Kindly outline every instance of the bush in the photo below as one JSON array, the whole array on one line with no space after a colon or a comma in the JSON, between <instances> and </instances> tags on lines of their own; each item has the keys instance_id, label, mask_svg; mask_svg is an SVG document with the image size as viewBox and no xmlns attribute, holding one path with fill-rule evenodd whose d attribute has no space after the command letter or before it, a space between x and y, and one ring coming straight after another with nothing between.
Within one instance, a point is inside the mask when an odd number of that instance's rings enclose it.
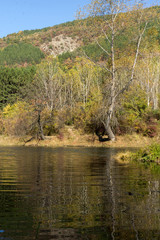
<instances>
[{"instance_id":1,"label":"bush","mask_svg":"<svg viewBox=\"0 0 160 240\"><path fill-rule=\"evenodd\" d=\"M4 132L4 134L11 135L15 135L20 136L25 135L30 133L32 124L34 121L34 113L32 108L28 103L19 101L12 105L8 104L3 110L2 113L2 117Z\"/></svg>"},{"instance_id":2,"label":"bush","mask_svg":"<svg viewBox=\"0 0 160 240\"><path fill-rule=\"evenodd\" d=\"M156 136L158 131L158 124L157 119L159 119L159 112L157 111L155 112L150 109L147 105L146 97L143 90L138 85L137 87L136 85L131 87L129 91L125 94L121 102L121 105L118 112L117 116L119 124L118 130L117 131L119 134L130 133L134 132L143 134L145 136L151 137L151 138Z\"/></svg>"},{"instance_id":3,"label":"bush","mask_svg":"<svg viewBox=\"0 0 160 240\"><path fill-rule=\"evenodd\" d=\"M131 159L135 161L138 161L149 164L151 163L155 163L160 164L160 144L152 144L152 145L148 147L147 145L147 147L140 150L136 153L131 154Z\"/></svg>"}]
</instances>

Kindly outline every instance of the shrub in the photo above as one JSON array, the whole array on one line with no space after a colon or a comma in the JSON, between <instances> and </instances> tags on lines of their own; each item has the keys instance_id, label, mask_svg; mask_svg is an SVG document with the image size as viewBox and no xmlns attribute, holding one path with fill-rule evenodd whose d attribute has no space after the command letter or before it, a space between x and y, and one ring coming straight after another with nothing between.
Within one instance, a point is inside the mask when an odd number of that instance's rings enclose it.
<instances>
[{"instance_id":1,"label":"shrub","mask_svg":"<svg viewBox=\"0 0 160 240\"><path fill-rule=\"evenodd\" d=\"M28 103L19 101L12 105L8 104L3 110L2 114L2 118L4 130L4 133L8 135L15 135L19 136L29 134L31 130L31 126L34 121L34 113L32 108Z\"/></svg>"},{"instance_id":2,"label":"shrub","mask_svg":"<svg viewBox=\"0 0 160 240\"><path fill-rule=\"evenodd\" d=\"M131 155L131 159L135 161L139 161L143 163L148 164L153 163L160 164L160 144L156 144L158 143L154 144L150 145L152 146L148 146L142 149L141 149L135 153L132 153Z\"/></svg>"}]
</instances>

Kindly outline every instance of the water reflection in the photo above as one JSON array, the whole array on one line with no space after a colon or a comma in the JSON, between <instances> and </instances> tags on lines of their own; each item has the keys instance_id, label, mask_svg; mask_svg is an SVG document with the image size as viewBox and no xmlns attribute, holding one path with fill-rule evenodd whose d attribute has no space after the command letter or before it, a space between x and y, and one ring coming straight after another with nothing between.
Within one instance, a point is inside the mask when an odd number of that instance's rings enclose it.
<instances>
[{"instance_id":1,"label":"water reflection","mask_svg":"<svg viewBox=\"0 0 160 240\"><path fill-rule=\"evenodd\" d=\"M110 239L114 240L123 239L159 239L160 233L160 207L159 196L160 192L159 183L159 178L154 176L148 171L133 165L124 165L117 163L114 159L114 155L118 150L113 149L95 148L57 148L53 149L49 148L25 148L21 147L17 148L0 148L0 239L12 239L16 240L23 239L35 239L39 240L56 239Z\"/></svg>"}]
</instances>

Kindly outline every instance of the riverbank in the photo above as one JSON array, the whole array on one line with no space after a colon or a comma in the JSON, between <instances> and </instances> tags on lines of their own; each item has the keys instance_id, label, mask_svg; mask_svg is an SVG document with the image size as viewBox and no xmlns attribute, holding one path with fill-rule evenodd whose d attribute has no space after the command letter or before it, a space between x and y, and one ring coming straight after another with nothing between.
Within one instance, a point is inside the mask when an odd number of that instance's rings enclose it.
<instances>
[{"instance_id":1,"label":"riverbank","mask_svg":"<svg viewBox=\"0 0 160 240\"><path fill-rule=\"evenodd\" d=\"M155 143L145 147L139 149L138 151L134 152L126 152L118 153L115 158L120 162L126 164L130 162L134 162L139 164L146 168L153 170L155 172L160 173L160 145L159 143Z\"/></svg>"},{"instance_id":2,"label":"riverbank","mask_svg":"<svg viewBox=\"0 0 160 240\"><path fill-rule=\"evenodd\" d=\"M48 136L42 141L37 141L36 139L30 140L32 141L26 142L32 137L28 136L19 137L13 136L7 136L1 135L0 138L0 146L35 146L56 147L78 146L89 147L113 147L117 148L122 147L120 148L127 147L143 147L147 145L149 145L154 142L160 142L160 140L158 137L154 138L150 138L146 137L136 134L129 135L117 136L115 142L108 141L100 142L97 136L92 134L85 134L73 128L69 127L67 127L59 134L52 136Z\"/></svg>"}]
</instances>

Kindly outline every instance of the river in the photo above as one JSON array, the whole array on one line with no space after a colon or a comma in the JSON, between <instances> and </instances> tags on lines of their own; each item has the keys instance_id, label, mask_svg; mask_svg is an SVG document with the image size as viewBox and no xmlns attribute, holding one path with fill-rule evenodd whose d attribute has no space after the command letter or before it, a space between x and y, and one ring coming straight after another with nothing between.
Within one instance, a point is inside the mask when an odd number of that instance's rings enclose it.
<instances>
[{"instance_id":1,"label":"river","mask_svg":"<svg viewBox=\"0 0 160 240\"><path fill-rule=\"evenodd\" d=\"M54 148L32 147L0 147L0 239L7 240L47 240L60 239L105 240L156 240L160 239L160 177L156 175L152 175L150 171L134 164L124 164L117 162L114 158L115 154L121 149L93 148Z\"/></svg>"}]
</instances>

